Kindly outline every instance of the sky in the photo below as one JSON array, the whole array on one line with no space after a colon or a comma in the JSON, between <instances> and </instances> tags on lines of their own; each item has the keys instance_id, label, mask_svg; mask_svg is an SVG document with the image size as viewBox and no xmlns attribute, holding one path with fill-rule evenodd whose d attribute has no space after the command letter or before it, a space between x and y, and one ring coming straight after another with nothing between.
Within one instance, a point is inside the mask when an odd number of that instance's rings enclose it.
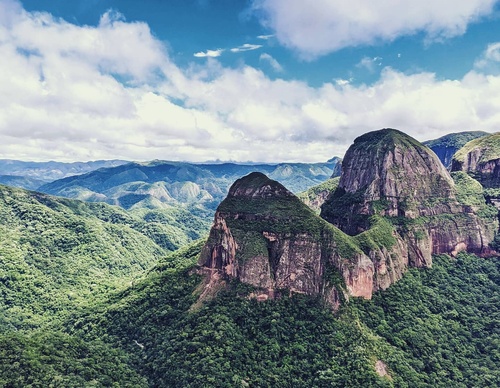
<instances>
[{"instance_id":1,"label":"sky","mask_svg":"<svg viewBox=\"0 0 500 388\"><path fill-rule=\"evenodd\" d=\"M342 156L355 138L369 131L389 127L401 130L421 141L437 138L449 133L472 130L500 132L500 0L491 0L279 0L0 0L0 159L78 161L105 159L146 160L297 162L323 162L335 156Z\"/></svg>"}]
</instances>

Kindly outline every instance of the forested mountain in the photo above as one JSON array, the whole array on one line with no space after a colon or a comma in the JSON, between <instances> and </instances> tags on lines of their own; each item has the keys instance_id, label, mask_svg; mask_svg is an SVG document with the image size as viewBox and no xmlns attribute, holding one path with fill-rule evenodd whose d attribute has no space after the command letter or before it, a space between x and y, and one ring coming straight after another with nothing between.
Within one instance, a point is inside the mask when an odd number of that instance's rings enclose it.
<instances>
[{"instance_id":1,"label":"forested mountain","mask_svg":"<svg viewBox=\"0 0 500 388\"><path fill-rule=\"evenodd\" d=\"M176 207L130 206L128 210L102 203L87 203L0 185L0 387L90 386L173 387L500 387L500 261L497 256L498 212L478 181L489 172L479 167L448 173L428 149L399 131L385 129L358 138L344 159L341 178L325 182L301 196L317 209L308 209L288 188L258 172L235 181L224 201L218 206L210 236L193 242L206 226L197 221L207 217L206 210L193 204ZM203 175L200 171L177 165L161 173L162 179L176 177ZM88 184L114 187L118 174L88 174ZM137 165L132 173L122 165L124 176L156 178L152 172Z\"/></svg>"},{"instance_id":2,"label":"forested mountain","mask_svg":"<svg viewBox=\"0 0 500 388\"><path fill-rule=\"evenodd\" d=\"M195 203L213 211L225 196L230 185L238 178L254 171L260 171L281 182L294 191L299 192L327 180L332 174L338 159L337 157L326 163L308 164L295 163L274 165L268 164L245 165L232 163L212 164L196 164L176 162L155 161L146 163L133 163L112 168L100 169L84 175L70 177L41 186L39 190L50 194L91 201L101 201L127 208L160 208L170 205L187 205Z\"/></svg>"},{"instance_id":3,"label":"forested mountain","mask_svg":"<svg viewBox=\"0 0 500 388\"><path fill-rule=\"evenodd\" d=\"M200 290L200 276L192 272L202 245L197 243L165 258L146 277L129 288L112 296L108 302L89 309L83 315L71 317L61 328L64 332L22 334L10 331L0 337L0 358L11 361L0 365L3 381L17 381L19 387L56 379L70 386L89 384L104 386L117 382L124 386L209 387L243 386L258 387L362 387L496 387L500 382L498 364L500 349L498 322L500 313L498 305L500 265L496 258L480 258L462 253L455 260L447 256L436 257L433 268L410 270L402 280L388 290L376 293L371 301L354 300L335 314L317 299L298 294L264 302L245 297L253 290L241 284L231 283L230 287L220 290L215 298L200 305L196 303Z\"/></svg>"},{"instance_id":4,"label":"forested mountain","mask_svg":"<svg viewBox=\"0 0 500 388\"><path fill-rule=\"evenodd\" d=\"M445 167L449 168L451 167L453 155L468 142L475 139L488 135L488 132L478 131L466 131L462 132L449 134L437 139L425 141L422 143L434 151Z\"/></svg>"}]
</instances>

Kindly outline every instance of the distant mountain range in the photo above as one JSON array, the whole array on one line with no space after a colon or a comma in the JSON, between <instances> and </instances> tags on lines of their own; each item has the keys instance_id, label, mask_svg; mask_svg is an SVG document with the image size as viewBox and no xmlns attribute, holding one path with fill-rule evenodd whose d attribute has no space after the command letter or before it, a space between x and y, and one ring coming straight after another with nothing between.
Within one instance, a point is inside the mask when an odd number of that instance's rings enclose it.
<instances>
[{"instance_id":1,"label":"distant mountain range","mask_svg":"<svg viewBox=\"0 0 500 388\"><path fill-rule=\"evenodd\" d=\"M231 163L215 164L195 164L179 162L155 161L144 163L131 163L115 167L104 168L81 175L65 178L40 186L38 190L50 194L94 202L99 201L120 206L127 209L148 208L160 208L172 206L196 204L213 210L225 196L230 185L240 177L256 171L264 173L290 187L292 191L299 192L323 182L332 176L334 170L339 162L339 158L334 158L330 162L313 164L295 163L244 165Z\"/></svg>"},{"instance_id":2,"label":"distant mountain range","mask_svg":"<svg viewBox=\"0 0 500 388\"><path fill-rule=\"evenodd\" d=\"M184 162L162 161L157 160L143 163L118 160L67 163L57 162L28 162L12 160L0 160L0 184L35 190L54 195L94 202L102 202L120 206L126 209L159 209L194 205L213 211L219 202L225 197L231 184L237 179L252 172L260 172L279 182L295 193L299 193L324 182L331 177L339 176L341 171L341 158L334 157L324 163L285 163L275 164L253 163L230 163L216 162L199 164ZM434 140L430 140L423 143L433 150L444 165L450 169L452 155L469 141L486 135L486 132L469 131L450 134Z\"/></svg>"}]
</instances>

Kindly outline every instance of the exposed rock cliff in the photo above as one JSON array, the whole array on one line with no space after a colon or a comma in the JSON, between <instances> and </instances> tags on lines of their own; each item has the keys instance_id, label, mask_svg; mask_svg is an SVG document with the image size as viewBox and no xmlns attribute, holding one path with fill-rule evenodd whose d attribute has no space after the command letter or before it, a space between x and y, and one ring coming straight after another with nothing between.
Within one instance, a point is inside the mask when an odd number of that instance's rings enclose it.
<instances>
[{"instance_id":1,"label":"exposed rock cliff","mask_svg":"<svg viewBox=\"0 0 500 388\"><path fill-rule=\"evenodd\" d=\"M218 207L212 229L199 261L200 265L207 268L213 278L217 280L222 272L225 277L234 278L259 288L262 294L272 298L277 291L286 289L292 292L321 295L333 306L337 306L344 294L371 297L374 271L374 265L368 256L364 254L356 240L321 219L295 196L280 184L259 173L253 173L233 183L227 197Z\"/></svg>"},{"instance_id":2,"label":"exposed rock cliff","mask_svg":"<svg viewBox=\"0 0 500 388\"><path fill-rule=\"evenodd\" d=\"M452 171L465 171L481 183L484 187L491 188L496 188L500 187L500 133L490 134L490 135L473 140L464 145L454 156L452 162Z\"/></svg>"},{"instance_id":3,"label":"exposed rock cliff","mask_svg":"<svg viewBox=\"0 0 500 388\"><path fill-rule=\"evenodd\" d=\"M488 135L488 132L478 131L464 131L466 132L452 133L436 139L423 142L423 144L430 148L438 157L443 164L447 169L451 168L452 159L455 153L468 142L474 139Z\"/></svg>"},{"instance_id":4,"label":"exposed rock cliff","mask_svg":"<svg viewBox=\"0 0 500 388\"><path fill-rule=\"evenodd\" d=\"M343 298L351 296L371 297L373 291L386 288L401 278L409 266L431 266L431 255L435 253L455 253L466 249L476 253L488 253L488 245L498 227L495 214L484 202L481 185L465 174L455 174L456 183L437 158L429 149L410 137L396 130L385 129L367 134L357 139L345 156L339 185L322 206L322 219L283 186L260 173L253 173L236 181L230 189L227 197L218 207L210 235L200 257L199 264L210 277L207 288L225 278L234 278L257 287L259 297L264 299L284 290L321 296L335 308Z\"/></svg>"},{"instance_id":5,"label":"exposed rock cliff","mask_svg":"<svg viewBox=\"0 0 500 388\"><path fill-rule=\"evenodd\" d=\"M475 207L466 203L467 195L460 201L456 194L459 188L433 152L414 139L399 131L391 129L384 129L366 134L356 139L347 152L343 162L343 171L337 190L323 206L321 216L347 233L353 235L368 229L371 222L370 216L377 215L387 217L394 225L399 236L407 245L408 264L418 266L431 266L431 255L442 253L456 254L461 249L484 255L490 251L489 245L497 228L497 221L492 217L480 218L481 210L486 207L484 200ZM402 259L405 256L402 251L398 258Z\"/></svg>"}]
</instances>

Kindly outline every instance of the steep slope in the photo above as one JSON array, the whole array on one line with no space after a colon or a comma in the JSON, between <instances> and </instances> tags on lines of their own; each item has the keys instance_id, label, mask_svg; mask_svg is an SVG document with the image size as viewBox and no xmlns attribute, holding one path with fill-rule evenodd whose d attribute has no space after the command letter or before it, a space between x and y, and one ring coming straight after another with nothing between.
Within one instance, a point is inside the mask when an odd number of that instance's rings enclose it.
<instances>
[{"instance_id":1,"label":"steep slope","mask_svg":"<svg viewBox=\"0 0 500 388\"><path fill-rule=\"evenodd\" d=\"M498 228L498 222L484 201L475 207L457 198L457 187L447 171L431 151L414 139L399 131L390 128L368 133L356 139L347 152L343 162L343 172L337 189L322 208L321 216L347 233L353 235L369 229L372 215L382 215L395 225L398 234L408 246L408 251L400 253L399 258L408 257L410 265L423 266L431 265L431 255L442 253L456 254L459 250L466 250L480 254L489 254L489 244Z\"/></svg>"},{"instance_id":2,"label":"steep slope","mask_svg":"<svg viewBox=\"0 0 500 388\"><path fill-rule=\"evenodd\" d=\"M155 263L168 251L160 246L162 233L143 221L126 214L120 209L101 204L91 206L81 202L57 198L0 185L0 296L0 331L36 327L53 322L70 313L73 308L87 305L99 294L101 299L106 290L125 285Z\"/></svg>"},{"instance_id":3,"label":"steep slope","mask_svg":"<svg viewBox=\"0 0 500 388\"><path fill-rule=\"evenodd\" d=\"M500 187L500 133L496 133L473 140L464 145L461 149L457 151L453 158L451 171L464 171L480 182L485 188L496 188Z\"/></svg>"},{"instance_id":4,"label":"steep slope","mask_svg":"<svg viewBox=\"0 0 500 388\"><path fill-rule=\"evenodd\" d=\"M444 166L449 169L451 167L453 155L469 141L488 135L488 132L478 131L464 131L466 132L452 133L434 140L424 141L422 144L430 148L438 157Z\"/></svg>"}]
</instances>

